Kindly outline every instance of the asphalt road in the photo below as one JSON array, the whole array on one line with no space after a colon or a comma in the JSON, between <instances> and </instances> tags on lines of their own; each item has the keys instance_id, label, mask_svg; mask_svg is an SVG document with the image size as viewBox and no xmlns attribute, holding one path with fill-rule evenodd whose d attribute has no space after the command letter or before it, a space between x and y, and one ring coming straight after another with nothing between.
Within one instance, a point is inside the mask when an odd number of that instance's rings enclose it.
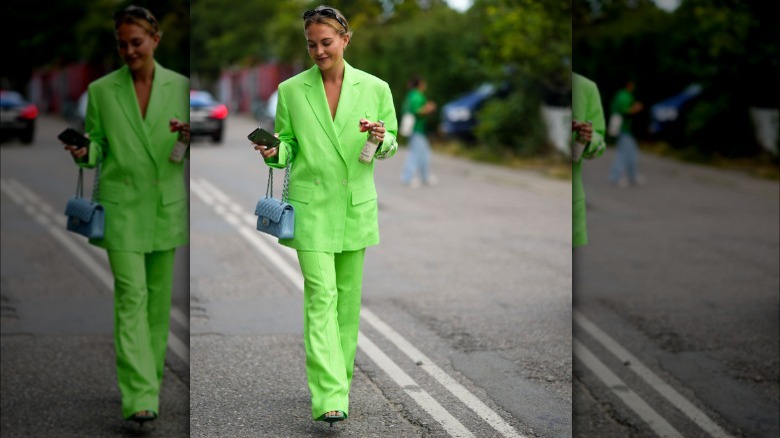
<instances>
[{"instance_id":1,"label":"asphalt road","mask_svg":"<svg viewBox=\"0 0 780 438\"><path fill-rule=\"evenodd\" d=\"M113 282L105 251L90 246L82 236L65 231L64 205L75 192L78 171L56 136L67 124L56 117L40 116L35 143L24 146L14 140L4 141L0 150L2 159L1 284L2 304L0 345L2 369L0 405L2 409L2 437L66 437L135 435L139 428L121 420L119 391L116 381L113 341ZM160 417L153 427L159 435L169 437L187 437L189 431L189 247L177 250L169 348L161 398ZM91 192L92 170L85 173L86 193Z\"/></svg>"},{"instance_id":2,"label":"asphalt road","mask_svg":"<svg viewBox=\"0 0 780 438\"><path fill-rule=\"evenodd\" d=\"M611 148L604 156L583 165L588 209L589 244L575 253L575 326L574 435L583 437L720 436L777 437L780 433L778 414L780 359L780 237L780 189L776 181L765 181L737 172L725 171L643 155L638 165L648 184L624 189L608 185L607 177L614 153Z\"/></svg>"},{"instance_id":3,"label":"asphalt road","mask_svg":"<svg viewBox=\"0 0 780 438\"><path fill-rule=\"evenodd\" d=\"M191 430L193 436L269 437L328 436L436 437L571 436L571 182L554 180L533 172L501 169L433 154L432 170L439 178L439 185L411 190L399 182L406 151L403 147L393 159L376 163L381 245L367 249L360 339L349 419L332 427L311 421L302 335L302 285L295 255L255 230L254 206L265 190L267 169L245 137L257 124L246 117L230 115L224 145L196 140L192 146L191 199L191 343L192 353ZM275 172L278 190L283 172Z\"/></svg>"}]
</instances>

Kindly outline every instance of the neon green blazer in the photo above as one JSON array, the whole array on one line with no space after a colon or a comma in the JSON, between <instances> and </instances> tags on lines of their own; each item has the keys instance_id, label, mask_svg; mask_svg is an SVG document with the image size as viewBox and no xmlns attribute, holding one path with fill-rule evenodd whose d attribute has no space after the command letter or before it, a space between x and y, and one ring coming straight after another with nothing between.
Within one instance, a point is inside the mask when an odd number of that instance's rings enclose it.
<instances>
[{"instance_id":1,"label":"neon green blazer","mask_svg":"<svg viewBox=\"0 0 780 438\"><path fill-rule=\"evenodd\" d=\"M593 130L592 138L583 153L583 159L593 159L603 155L606 145L604 138L606 129L604 113L598 88L594 82L578 74L573 73L572 80L572 117L579 121L591 121ZM582 160L573 163L572 188L572 214L573 246L581 246L587 244L587 232L585 194L582 178Z\"/></svg>"},{"instance_id":2,"label":"neon green blazer","mask_svg":"<svg viewBox=\"0 0 780 438\"><path fill-rule=\"evenodd\" d=\"M111 250L146 252L170 249L188 243L188 196L185 188L183 163L171 163L168 158L177 139L177 134L169 132L169 121L172 117L182 121L189 121L189 78L155 64L154 77L146 117L142 118L129 69L125 66L94 81L88 86L88 104L85 126L91 141L87 161L78 165L88 168L94 167L98 156L102 157L99 187L99 201L105 208L105 237L101 240L90 240L92 244Z\"/></svg>"},{"instance_id":3,"label":"neon green blazer","mask_svg":"<svg viewBox=\"0 0 780 438\"><path fill-rule=\"evenodd\" d=\"M377 197L373 172L376 159L369 165L360 163L358 157L368 135L359 131L359 119L365 118L371 121L384 120L387 132L376 158L383 159L394 155L397 149L397 120L391 92L387 83L346 63L344 78L335 119L331 118L320 70L315 66L279 84L275 128L281 140L278 156L265 161L270 166L283 169L289 152L291 160L289 199L295 210L295 237L279 243L299 250L327 252L352 251L379 244Z\"/></svg>"}]
</instances>

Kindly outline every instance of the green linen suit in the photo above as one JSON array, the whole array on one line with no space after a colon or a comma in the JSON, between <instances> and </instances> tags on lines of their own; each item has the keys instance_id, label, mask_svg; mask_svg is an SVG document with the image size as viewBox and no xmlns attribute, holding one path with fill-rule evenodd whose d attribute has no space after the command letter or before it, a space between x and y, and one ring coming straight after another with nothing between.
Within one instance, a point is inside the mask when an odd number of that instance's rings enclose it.
<instances>
[{"instance_id":1,"label":"green linen suit","mask_svg":"<svg viewBox=\"0 0 780 438\"><path fill-rule=\"evenodd\" d=\"M358 157L369 133L359 131L359 121L362 117L371 121L384 120L387 131L376 157L382 159L393 156L397 149L397 121L391 92L386 82L352 67L345 62L344 78L335 118L331 117L320 70L316 65L279 85L275 127L281 141L278 156L265 160L271 167L284 168L289 153L291 164L289 202L295 207L295 237L279 242L297 250L304 281L304 337L307 359L306 369L312 400L312 418L318 420L328 411L339 410L348 415L348 397L357 345L363 263L365 248L379 243L377 197L373 173L375 161L368 165L360 163Z\"/></svg>"},{"instance_id":2,"label":"green linen suit","mask_svg":"<svg viewBox=\"0 0 780 438\"><path fill-rule=\"evenodd\" d=\"M599 90L594 82L578 74L573 73L572 82L572 118L578 121L591 121L593 129L592 139L585 149L582 158L578 161L573 163L572 190L572 213L573 247L582 246L587 243L587 232L585 194L582 178L582 159L594 159L602 155L606 146L604 138L606 128Z\"/></svg>"},{"instance_id":3,"label":"green linen suit","mask_svg":"<svg viewBox=\"0 0 780 438\"><path fill-rule=\"evenodd\" d=\"M146 117L142 117L129 68L125 66L91 83L88 88L88 105L85 126L91 141L87 160L79 166L93 168L100 156L99 202L105 207L105 235L103 239L89 242L107 250L115 284L115 324L114 333L119 386L122 397L122 414L124 419L141 410L158 412L160 388L167 344L175 247L188 243L188 198L184 182L184 165L168 160L178 135L169 131L169 119L174 118L185 122L189 120L189 79L155 63L154 77Z\"/></svg>"}]
</instances>

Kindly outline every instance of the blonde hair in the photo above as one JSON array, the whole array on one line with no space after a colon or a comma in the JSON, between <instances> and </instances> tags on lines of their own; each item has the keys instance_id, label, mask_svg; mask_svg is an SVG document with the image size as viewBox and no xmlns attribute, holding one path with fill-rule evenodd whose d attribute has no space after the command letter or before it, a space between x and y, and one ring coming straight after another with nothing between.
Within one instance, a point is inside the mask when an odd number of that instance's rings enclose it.
<instances>
[{"instance_id":1,"label":"blonde hair","mask_svg":"<svg viewBox=\"0 0 780 438\"><path fill-rule=\"evenodd\" d=\"M158 22L155 16L147 9L139 6L131 5L124 9L116 12L114 15L115 26L115 30L119 28L122 24L135 24L145 29L150 35L154 36L161 35Z\"/></svg>"},{"instance_id":2,"label":"blonde hair","mask_svg":"<svg viewBox=\"0 0 780 438\"><path fill-rule=\"evenodd\" d=\"M304 22L304 33L310 25L314 23L327 25L332 28L340 35L345 35L352 36L352 32L346 18L338 9L325 5L320 5L314 9L306 12L303 14Z\"/></svg>"}]
</instances>

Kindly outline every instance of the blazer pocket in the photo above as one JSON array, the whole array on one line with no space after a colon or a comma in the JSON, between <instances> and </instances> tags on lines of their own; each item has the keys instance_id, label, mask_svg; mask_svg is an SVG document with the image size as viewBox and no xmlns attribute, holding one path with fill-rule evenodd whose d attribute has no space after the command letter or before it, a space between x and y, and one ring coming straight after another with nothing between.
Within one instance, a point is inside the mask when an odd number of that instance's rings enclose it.
<instances>
[{"instance_id":1,"label":"blazer pocket","mask_svg":"<svg viewBox=\"0 0 780 438\"><path fill-rule=\"evenodd\" d=\"M377 195L375 187L371 186L367 187L356 189L352 191L352 205L355 206L376 199Z\"/></svg>"},{"instance_id":2,"label":"blazer pocket","mask_svg":"<svg viewBox=\"0 0 780 438\"><path fill-rule=\"evenodd\" d=\"M101 182L98 188L99 202L107 202L120 203L126 199L127 191L131 188L124 184L113 182Z\"/></svg>"},{"instance_id":3,"label":"blazer pocket","mask_svg":"<svg viewBox=\"0 0 780 438\"><path fill-rule=\"evenodd\" d=\"M162 191L162 204L167 205L182 201L187 198L187 193L183 186L177 186L172 185L168 186L165 186Z\"/></svg>"},{"instance_id":4,"label":"blazer pocket","mask_svg":"<svg viewBox=\"0 0 780 438\"><path fill-rule=\"evenodd\" d=\"M294 200L303 204L307 204L310 202L312 194L312 189L313 188L299 185L291 184L289 186L289 191L288 195L290 200Z\"/></svg>"}]
</instances>

